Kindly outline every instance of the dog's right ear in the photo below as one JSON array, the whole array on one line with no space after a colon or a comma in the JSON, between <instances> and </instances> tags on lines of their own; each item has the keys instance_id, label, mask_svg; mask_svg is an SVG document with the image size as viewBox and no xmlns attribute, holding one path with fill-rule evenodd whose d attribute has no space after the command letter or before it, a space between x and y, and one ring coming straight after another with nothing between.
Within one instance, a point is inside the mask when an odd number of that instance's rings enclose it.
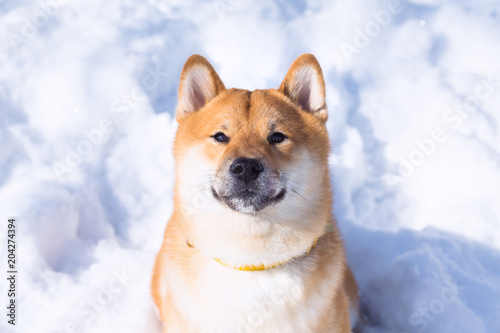
<instances>
[{"instance_id":1,"label":"dog's right ear","mask_svg":"<svg viewBox=\"0 0 500 333\"><path fill-rule=\"evenodd\" d=\"M184 116L192 112L198 111L212 99L220 93L225 90L224 85L210 63L202 56L196 54L189 57L184 66L181 74L178 95L178 102L176 114L177 121L180 122Z\"/></svg>"},{"instance_id":2,"label":"dog's right ear","mask_svg":"<svg viewBox=\"0 0 500 333\"><path fill-rule=\"evenodd\" d=\"M305 111L311 113L324 123L327 121L328 116L325 97L325 84L321 68L316 58L311 54L303 54L296 59L291 66L286 76L279 89L284 94L301 107Z\"/></svg>"}]
</instances>

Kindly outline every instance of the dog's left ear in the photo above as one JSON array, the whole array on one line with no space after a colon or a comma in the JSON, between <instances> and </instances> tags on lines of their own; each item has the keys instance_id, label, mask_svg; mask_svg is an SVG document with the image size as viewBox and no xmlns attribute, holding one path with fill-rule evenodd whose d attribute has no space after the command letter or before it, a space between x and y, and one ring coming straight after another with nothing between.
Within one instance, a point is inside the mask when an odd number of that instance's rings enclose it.
<instances>
[{"instance_id":1,"label":"dog's left ear","mask_svg":"<svg viewBox=\"0 0 500 333\"><path fill-rule=\"evenodd\" d=\"M323 122L326 122L328 116L325 97L325 85L323 75L318 60L311 54L302 54L292 64L285 78L281 84L279 90L297 104L305 111L311 113Z\"/></svg>"},{"instance_id":2,"label":"dog's left ear","mask_svg":"<svg viewBox=\"0 0 500 333\"><path fill-rule=\"evenodd\" d=\"M226 89L218 75L208 60L200 55L195 54L189 57L183 68L180 79L178 95L178 102L176 114L177 121L180 122L185 115L199 110L204 107L207 103L220 93Z\"/></svg>"}]
</instances>

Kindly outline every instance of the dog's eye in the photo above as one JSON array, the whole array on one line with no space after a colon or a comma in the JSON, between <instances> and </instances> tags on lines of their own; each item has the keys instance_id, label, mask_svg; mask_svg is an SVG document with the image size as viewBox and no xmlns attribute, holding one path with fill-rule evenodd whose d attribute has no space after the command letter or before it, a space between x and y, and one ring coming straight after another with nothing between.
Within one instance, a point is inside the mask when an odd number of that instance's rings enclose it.
<instances>
[{"instance_id":1,"label":"dog's eye","mask_svg":"<svg viewBox=\"0 0 500 333\"><path fill-rule=\"evenodd\" d=\"M219 132L215 134L211 137L213 138L217 141L223 143L225 143L229 142L229 137L227 136L223 133L221 132Z\"/></svg>"},{"instance_id":2,"label":"dog's eye","mask_svg":"<svg viewBox=\"0 0 500 333\"><path fill-rule=\"evenodd\" d=\"M282 133L278 132L273 132L268 138L268 142L271 144L277 144L283 142L283 141L288 138Z\"/></svg>"}]
</instances>

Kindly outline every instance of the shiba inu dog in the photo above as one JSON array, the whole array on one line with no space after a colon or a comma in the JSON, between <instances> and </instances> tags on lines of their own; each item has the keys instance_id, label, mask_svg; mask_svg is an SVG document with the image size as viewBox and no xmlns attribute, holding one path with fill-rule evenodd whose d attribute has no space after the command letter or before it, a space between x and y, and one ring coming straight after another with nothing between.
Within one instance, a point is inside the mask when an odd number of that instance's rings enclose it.
<instances>
[{"instance_id":1,"label":"shiba inu dog","mask_svg":"<svg viewBox=\"0 0 500 333\"><path fill-rule=\"evenodd\" d=\"M184 66L180 80L177 113L178 128L174 146L176 169L174 211L167 225L162 246L156 258L152 281L152 294L166 332L349 332L356 321L358 305L357 285L347 265L342 241L332 213L332 193L328 168L329 140L325 123L327 119L324 78L318 62L313 55L305 54L295 60L278 89L260 90L227 89L209 62L200 55L192 55Z\"/></svg>"}]
</instances>

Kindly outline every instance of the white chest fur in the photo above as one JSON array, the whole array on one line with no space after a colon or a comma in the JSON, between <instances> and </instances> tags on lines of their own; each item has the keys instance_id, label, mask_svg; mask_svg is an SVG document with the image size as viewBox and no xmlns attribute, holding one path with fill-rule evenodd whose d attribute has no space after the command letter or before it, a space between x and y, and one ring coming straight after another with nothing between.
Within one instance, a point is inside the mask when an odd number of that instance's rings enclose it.
<instances>
[{"instance_id":1,"label":"white chest fur","mask_svg":"<svg viewBox=\"0 0 500 333\"><path fill-rule=\"evenodd\" d=\"M200 267L200 278L188 287L177 277L175 290L169 290L178 308L179 312L190 325L189 330L195 332L314 332L313 327L324 309L331 303L332 295L335 289L335 277L310 285L311 275L317 258L313 255L297 259L280 267L263 271L240 271L225 267L214 261L207 262L204 266Z\"/></svg>"}]
</instances>

